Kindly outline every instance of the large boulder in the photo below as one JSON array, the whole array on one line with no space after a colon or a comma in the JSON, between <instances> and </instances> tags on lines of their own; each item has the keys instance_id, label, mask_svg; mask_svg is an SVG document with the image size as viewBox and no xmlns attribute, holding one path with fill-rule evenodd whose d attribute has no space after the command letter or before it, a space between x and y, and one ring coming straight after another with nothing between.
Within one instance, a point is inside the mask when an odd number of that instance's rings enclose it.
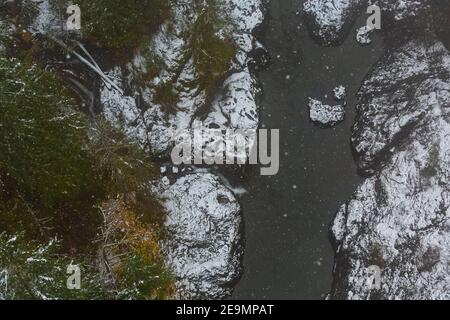
<instances>
[{"instance_id":1,"label":"large boulder","mask_svg":"<svg viewBox=\"0 0 450 320\"><path fill-rule=\"evenodd\" d=\"M167 255L168 266L173 270L177 280L177 293L179 298L186 299L221 299L232 293L234 284L239 280L242 269L242 262L243 248L241 240L242 224L240 205L231 191L223 185L217 177L208 173L191 173L179 178L172 184L163 187L162 196L166 198L166 208L168 212L166 227L168 235L163 247Z\"/></svg>"}]
</instances>

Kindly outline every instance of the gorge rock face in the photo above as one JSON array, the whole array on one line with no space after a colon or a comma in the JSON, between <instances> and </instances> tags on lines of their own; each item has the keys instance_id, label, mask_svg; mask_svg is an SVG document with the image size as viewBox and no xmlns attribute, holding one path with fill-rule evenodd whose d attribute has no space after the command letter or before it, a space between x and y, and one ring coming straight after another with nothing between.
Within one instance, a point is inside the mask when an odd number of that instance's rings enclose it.
<instances>
[{"instance_id":1,"label":"gorge rock face","mask_svg":"<svg viewBox=\"0 0 450 320\"><path fill-rule=\"evenodd\" d=\"M173 15L155 36L149 45L166 67L160 76L142 86L137 85L137 80L148 64L148 57L138 53L132 62L125 67L116 67L108 73L120 87L127 88L128 96L120 94L106 85L102 87L100 96L104 113L110 122L119 125L146 150L165 157L169 154L178 132L192 129L199 120L205 128L222 129L256 129L260 123L256 98L259 93L259 87L249 67L252 52L258 45L252 34L253 29L263 20L260 0L226 0L223 14L228 13L234 27L232 34L237 46L236 56L220 90L211 102L197 87L190 87L189 82L195 82L196 75L190 60L182 64L186 44L183 36L192 25L199 13L194 11L190 0L174 2ZM221 299L231 294L234 284L240 279L243 250L241 243L242 223L240 207L234 195L212 174L203 173L183 176L162 191L168 212L167 225L168 239L163 245L167 254L167 261L177 280L177 296L183 299ZM174 77L174 73L179 73L174 88L181 93L174 112L169 112L154 99L156 86Z\"/></svg>"},{"instance_id":2,"label":"gorge rock face","mask_svg":"<svg viewBox=\"0 0 450 320\"><path fill-rule=\"evenodd\" d=\"M352 144L359 169L367 178L358 188L351 199L341 207L331 227L336 253L333 287L329 299L450 299L450 184L450 55L447 48L438 38L442 33L441 29L449 24L442 19L450 4L439 1L395 1L381 0L373 2L381 7L384 27L381 31L391 48L373 68L363 83L358 95L357 115L352 136ZM356 2L346 1L310 1L305 4L306 14L313 18L312 33L321 39L322 44L330 44L346 35L345 25L355 19L349 13ZM380 286L373 286L373 267L380 271ZM438 30L434 21L440 21Z\"/></svg>"},{"instance_id":3,"label":"gorge rock face","mask_svg":"<svg viewBox=\"0 0 450 320\"><path fill-rule=\"evenodd\" d=\"M448 80L449 57L446 49L441 43L434 41L417 40L409 42L400 48L384 56L364 82L359 93L359 102L357 108L358 115L353 129L352 143L356 154L359 167L366 171L373 171L372 166L377 166L394 152L392 148L410 135L416 129L437 115L444 114L444 107L448 92L449 85Z\"/></svg>"},{"instance_id":4,"label":"gorge rock face","mask_svg":"<svg viewBox=\"0 0 450 320\"><path fill-rule=\"evenodd\" d=\"M450 192L450 115L450 54L439 41L419 39L408 43L382 58L364 83L359 94L358 114L352 139L359 167L362 171L374 174L359 187L350 201L340 209L332 227L337 251L335 273L335 281L331 297L335 299L448 299L450 295ZM369 266L378 266L381 271L381 289L374 289L367 285Z\"/></svg>"},{"instance_id":5,"label":"gorge rock face","mask_svg":"<svg viewBox=\"0 0 450 320\"><path fill-rule=\"evenodd\" d=\"M166 225L169 237L163 247L167 254L168 263L174 272L177 279L177 293L179 298L186 299L220 299L232 293L233 285L239 280L242 269L241 265L243 250L241 241L242 221L240 207L233 193L221 183L216 176L206 173L193 173L183 176L171 185L165 187L162 196L167 198L166 206L168 213Z\"/></svg>"},{"instance_id":6,"label":"gorge rock face","mask_svg":"<svg viewBox=\"0 0 450 320\"><path fill-rule=\"evenodd\" d=\"M427 0L378 0L373 3L379 6L386 15L390 18L396 21L400 21L421 16L427 11L431 10L431 2L439 2L440 0L435 1Z\"/></svg>"}]
</instances>

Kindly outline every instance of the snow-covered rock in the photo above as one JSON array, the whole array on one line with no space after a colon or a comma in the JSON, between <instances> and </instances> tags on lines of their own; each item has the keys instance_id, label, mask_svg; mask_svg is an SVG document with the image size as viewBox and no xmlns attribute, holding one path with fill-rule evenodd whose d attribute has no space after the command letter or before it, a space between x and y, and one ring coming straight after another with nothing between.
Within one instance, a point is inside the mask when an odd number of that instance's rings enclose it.
<instances>
[{"instance_id":1,"label":"snow-covered rock","mask_svg":"<svg viewBox=\"0 0 450 320\"><path fill-rule=\"evenodd\" d=\"M333 94L334 98L338 101L344 101L347 95L347 90L344 86L340 85L333 89Z\"/></svg>"},{"instance_id":2,"label":"snow-covered rock","mask_svg":"<svg viewBox=\"0 0 450 320\"><path fill-rule=\"evenodd\" d=\"M356 38L357 42L363 45L368 45L372 43L372 41L371 37L370 37L374 30L371 28L367 26L362 26L364 27L359 28L356 33Z\"/></svg>"},{"instance_id":3,"label":"snow-covered rock","mask_svg":"<svg viewBox=\"0 0 450 320\"><path fill-rule=\"evenodd\" d=\"M415 18L423 14L431 9L431 3L439 1L427 0L377 0L373 2L382 9L384 14L396 21L400 21L405 20L411 18Z\"/></svg>"},{"instance_id":4,"label":"snow-covered rock","mask_svg":"<svg viewBox=\"0 0 450 320\"><path fill-rule=\"evenodd\" d=\"M450 85L448 81L449 56L446 48L439 42L430 43L423 40L414 40L395 50L391 51L381 58L370 75L366 78L358 95L357 116L353 131L352 142L357 158L359 167L363 170L370 171L393 153L393 148L405 139L409 139L409 133L426 122L436 114L442 114Z\"/></svg>"},{"instance_id":5,"label":"snow-covered rock","mask_svg":"<svg viewBox=\"0 0 450 320\"><path fill-rule=\"evenodd\" d=\"M402 46L383 57L363 84L359 94L358 114L353 135L353 142L361 170L374 174L360 186L350 201L340 209L332 227L337 252L333 289L330 297L334 299L450 299L450 101L450 54L439 41L430 39L425 40L417 39ZM375 265L381 272L381 289L368 286L368 269Z\"/></svg>"},{"instance_id":6,"label":"snow-covered rock","mask_svg":"<svg viewBox=\"0 0 450 320\"><path fill-rule=\"evenodd\" d=\"M163 185L162 197L167 198L166 205L168 213L166 227L169 235L163 247L167 255L168 264L175 274L177 281L177 289L178 297L184 299L219 299L223 298L231 293L234 285L240 277L242 269L241 265L243 250L241 239L242 220L240 206L232 192L214 175L207 173L192 173L181 177L169 186Z\"/></svg>"},{"instance_id":7,"label":"snow-covered rock","mask_svg":"<svg viewBox=\"0 0 450 320\"><path fill-rule=\"evenodd\" d=\"M133 101L138 97L142 104L130 103L130 97L123 97L122 103L113 97L108 87L104 86L102 90L101 99L105 112L113 123L120 123L121 119L128 119L128 124L136 127L132 136L147 149L155 153L167 155L172 145L177 132L191 128L195 121L201 120L213 128L236 129L257 129L259 122L259 117L256 98L259 93L259 88L255 79L249 68L252 52L258 45L252 34L255 27L262 22L263 16L260 0L225 0L222 15L227 13L233 27L230 31L238 49L228 77L225 81L223 88L211 101L207 101L207 97L197 89L185 85L197 77L191 61L179 65L185 52L185 33L189 30L199 13L194 10L190 0L173 2L172 17L161 28L160 32L155 35L149 46L166 67L159 76L147 83L145 87L137 88L135 79L136 75L145 71L147 59L143 53L138 53L132 62L124 70L119 68L113 71L114 75L122 81L123 85L131 88ZM173 113L166 112L164 107L157 103L154 98L156 85L174 79L174 72L178 79L173 87L180 93L179 100Z\"/></svg>"},{"instance_id":8,"label":"snow-covered rock","mask_svg":"<svg viewBox=\"0 0 450 320\"><path fill-rule=\"evenodd\" d=\"M314 38L320 43L324 45L338 45L344 40L357 16L364 4L367 4L367 0L307 0L303 6L303 11L310 31Z\"/></svg>"},{"instance_id":9,"label":"snow-covered rock","mask_svg":"<svg viewBox=\"0 0 450 320\"><path fill-rule=\"evenodd\" d=\"M308 102L310 117L311 121L323 127L332 127L345 120L345 108L342 104L331 106L332 105L327 105L316 99L309 98L309 102Z\"/></svg>"},{"instance_id":10,"label":"snow-covered rock","mask_svg":"<svg viewBox=\"0 0 450 320\"><path fill-rule=\"evenodd\" d=\"M102 52L96 52L95 56L101 66L108 65L108 69L103 70L112 83L102 83L98 95L102 110L107 120L124 130L129 137L136 141L146 150L161 155L168 155L177 133L183 130L192 129L193 123L200 121L211 128L235 129L256 129L260 123L256 98L259 93L259 87L249 65L254 62L252 55L255 48L263 50L252 34L254 29L263 19L261 0L225 0L218 13L227 19L217 36L230 33L238 49L222 87L210 102L199 88L189 86L196 78L192 60L185 61L187 40L186 35L190 32L199 14L191 0L171 1L171 15L149 40L148 44L137 49L134 57L129 63L114 65L101 61ZM241 244L242 222L240 207L232 191L221 182L218 177L208 173L178 173L176 168L173 172L178 178L164 176L159 183L159 192L164 197L168 213L167 222L168 240L163 244L169 266L177 276L178 298L223 298L232 292L233 286L240 277L243 249ZM57 35L64 27L61 23L59 12L51 4L53 0L44 0L37 4L37 15L29 29L36 33ZM172 113L155 100L155 87L172 79L176 73L178 79L174 85L180 98ZM147 72L153 67L159 68L157 76L146 78Z\"/></svg>"}]
</instances>

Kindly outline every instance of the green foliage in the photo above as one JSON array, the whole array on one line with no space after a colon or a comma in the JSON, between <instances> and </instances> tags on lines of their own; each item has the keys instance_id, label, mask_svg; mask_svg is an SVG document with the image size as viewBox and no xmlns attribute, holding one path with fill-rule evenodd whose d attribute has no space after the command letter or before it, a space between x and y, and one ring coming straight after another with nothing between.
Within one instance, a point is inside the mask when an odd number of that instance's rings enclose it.
<instances>
[{"instance_id":1,"label":"green foliage","mask_svg":"<svg viewBox=\"0 0 450 320\"><path fill-rule=\"evenodd\" d=\"M168 14L169 10L168 0L75 0L75 3L79 5L83 14L83 36L88 39L95 41L102 47L117 48L122 48L127 46L136 44L147 26L151 26L155 27L161 24Z\"/></svg>"},{"instance_id":2,"label":"green foliage","mask_svg":"<svg viewBox=\"0 0 450 320\"><path fill-rule=\"evenodd\" d=\"M177 110L176 106L179 100L179 97L173 83L169 81L161 84L156 87L154 97L155 102L159 104L163 107L165 111L174 114Z\"/></svg>"},{"instance_id":3,"label":"green foliage","mask_svg":"<svg viewBox=\"0 0 450 320\"><path fill-rule=\"evenodd\" d=\"M4 212L13 212L17 219L30 227L31 236L44 233L39 222L45 221L49 228L65 235L69 246L75 246L93 236L100 221L98 209L94 209L94 204L104 197L101 178L96 174L96 167L85 148L87 139L86 130L86 121L82 115L76 111L76 104L62 85L53 75L34 65L28 66L14 59L0 59L0 134L0 175L4 188L0 195ZM17 213L25 208L26 215ZM73 227L75 221L78 228Z\"/></svg>"},{"instance_id":4,"label":"green foliage","mask_svg":"<svg viewBox=\"0 0 450 320\"><path fill-rule=\"evenodd\" d=\"M104 119L98 118L91 131L91 137L88 149L94 159L96 159L97 169L102 174L104 182L104 186L108 194L112 198L119 196L123 196L125 201L143 221L150 223L162 224L165 216L165 212L159 200L151 191L148 182L157 180L159 177L159 168L154 165L150 156L134 143L120 130L110 125Z\"/></svg>"},{"instance_id":5,"label":"green foliage","mask_svg":"<svg viewBox=\"0 0 450 320\"><path fill-rule=\"evenodd\" d=\"M2 115L0 129L1 140L0 145L0 168L7 171L9 176L17 182L21 190L28 194L42 193L40 201L44 206L51 207L60 200L70 197L80 192L80 186L85 186L90 179L88 167L87 155L81 148L86 137L85 130L85 123L79 113L75 112L75 104L64 89L51 74L46 72L35 66L28 67L15 60L1 59L0 64L0 111Z\"/></svg>"},{"instance_id":6,"label":"green foliage","mask_svg":"<svg viewBox=\"0 0 450 320\"><path fill-rule=\"evenodd\" d=\"M159 170L152 162L151 157L147 154L138 146L130 141L128 137L120 130L112 126L101 118L98 118L96 123L90 131L91 137L89 144L89 151L97 161L97 168L102 172L107 175L109 194L125 194L133 192L148 184L148 182L154 180L159 177Z\"/></svg>"},{"instance_id":7,"label":"green foliage","mask_svg":"<svg viewBox=\"0 0 450 320\"><path fill-rule=\"evenodd\" d=\"M166 270L162 261L156 261L147 259L145 255L138 252L132 252L126 257L122 263L122 267L119 287L125 288L118 292L120 299L133 300L160 299L166 299L170 294L171 288L173 281L172 276Z\"/></svg>"},{"instance_id":8,"label":"green foliage","mask_svg":"<svg viewBox=\"0 0 450 320\"><path fill-rule=\"evenodd\" d=\"M92 125L85 116L78 112L76 103L54 75L34 65L29 66L14 59L0 59L0 133L3 137L0 141L0 233L4 232L0 238L0 294L6 299L81 299L116 298L119 292L130 298L156 298L167 297L171 294L172 281L165 268L158 245L159 229L163 221L165 213L158 199L151 192L149 182L158 178L159 171L152 163L151 158L121 132L98 118ZM114 239L119 243L123 243L124 235L129 235L127 250L122 251L127 257L120 265L120 269L131 273L119 272L117 279L118 287L105 290L99 270L88 269L83 263L85 287L80 291L71 291L66 288L66 269L72 256L83 256L86 261L95 261L100 236L106 222L101 214L105 202L120 198L125 209L112 225L119 226L120 238ZM7 276L10 290L2 289L1 276ZM135 260L137 253L148 252L142 260ZM56 237L62 240L61 245L51 240ZM7 235L20 234L13 241Z\"/></svg>"},{"instance_id":9,"label":"green foliage","mask_svg":"<svg viewBox=\"0 0 450 320\"><path fill-rule=\"evenodd\" d=\"M142 63L134 64L132 65L134 78L135 78L137 83L141 86L145 86L147 82L158 76L163 69L164 71L165 65L164 60L159 55L154 52L152 48L145 46L142 50Z\"/></svg>"},{"instance_id":10,"label":"green foliage","mask_svg":"<svg viewBox=\"0 0 450 320\"><path fill-rule=\"evenodd\" d=\"M52 240L44 245L26 241L21 235L11 236L2 233L0 236L0 299L5 300L17 299L20 300L43 300L66 299L101 299L107 296L99 285L100 281L88 267L63 257L57 254L59 244L57 240ZM67 266L72 265L78 265L81 269L81 290L69 290L67 287Z\"/></svg>"},{"instance_id":11,"label":"green foliage","mask_svg":"<svg viewBox=\"0 0 450 320\"><path fill-rule=\"evenodd\" d=\"M108 281L110 290L120 299L165 299L173 297L175 291L172 276L165 267L159 243L160 238L158 225L145 223L137 216L135 210L124 202L123 196L111 201L104 204L102 209L105 217L105 221L100 243L101 252L99 262L107 267L105 277Z\"/></svg>"},{"instance_id":12,"label":"green foliage","mask_svg":"<svg viewBox=\"0 0 450 320\"><path fill-rule=\"evenodd\" d=\"M197 73L197 79L196 81L201 89L206 91L207 95L212 94L230 67L232 60L236 54L236 48L233 39L228 34L219 34L227 23L227 19L219 15L224 11L220 6L220 0L212 0L200 5L200 13L190 32L189 51L194 63Z\"/></svg>"}]
</instances>

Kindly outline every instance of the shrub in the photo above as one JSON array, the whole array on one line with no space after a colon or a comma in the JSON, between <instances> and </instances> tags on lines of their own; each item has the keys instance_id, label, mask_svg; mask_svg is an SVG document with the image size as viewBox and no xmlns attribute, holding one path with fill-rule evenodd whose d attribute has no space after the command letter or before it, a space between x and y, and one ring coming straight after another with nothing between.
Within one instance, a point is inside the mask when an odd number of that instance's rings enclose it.
<instances>
[{"instance_id":1,"label":"shrub","mask_svg":"<svg viewBox=\"0 0 450 320\"><path fill-rule=\"evenodd\" d=\"M120 299L167 299L172 297L175 292L172 275L166 270L158 242L158 225L144 224L124 201L122 196L115 200L111 200L103 205L102 209L105 220L101 241L101 261L107 268L106 276Z\"/></svg>"},{"instance_id":2,"label":"shrub","mask_svg":"<svg viewBox=\"0 0 450 320\"><path fill-rule=\"evenodd\" d=\"M155 89L154 100L163 107L165 111L172 114L176 113L177 109L177 104L179 100L179 97L174 85L175 84L170 81L158 85Z\"/></svg>"}]
</instances>

